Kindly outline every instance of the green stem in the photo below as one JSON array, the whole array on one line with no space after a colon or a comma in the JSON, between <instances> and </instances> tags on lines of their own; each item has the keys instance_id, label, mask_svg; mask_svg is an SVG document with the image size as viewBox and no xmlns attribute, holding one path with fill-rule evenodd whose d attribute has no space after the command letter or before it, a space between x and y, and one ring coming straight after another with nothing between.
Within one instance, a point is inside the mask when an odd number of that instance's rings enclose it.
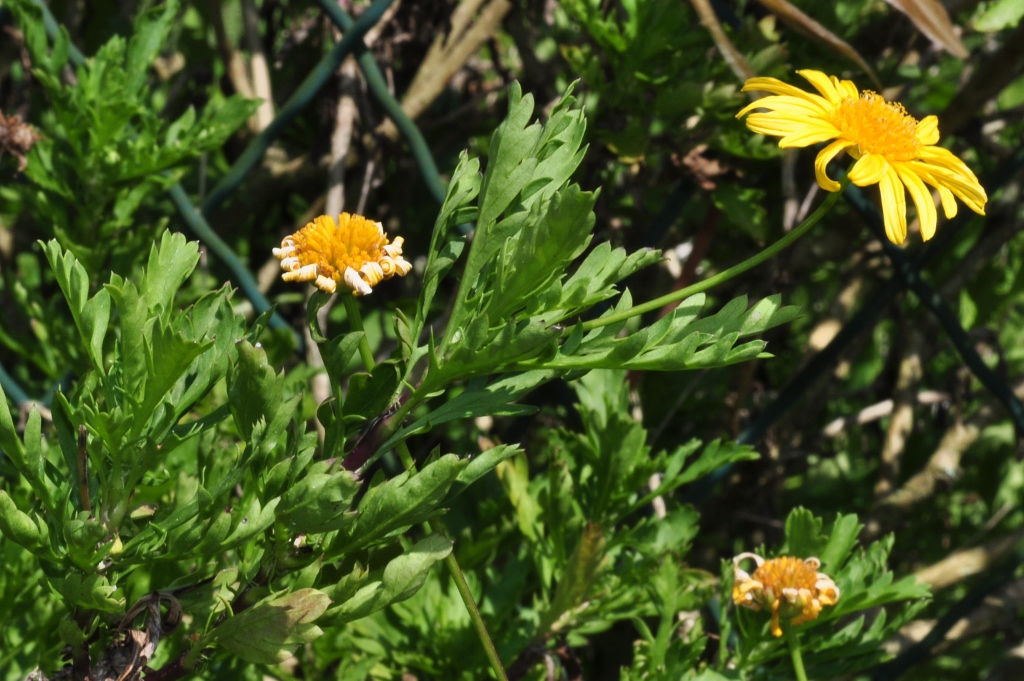
<instances>
[{"instance_id":1,"label":"green stem","mask_svg":"<svg viewBox=\"0 0 1024 681\"><path fill-rule=\"evenodd\" d=\"M807 678L802 658L799 636L790 625L786 630L786 636L796 677L796 681L807 681Z\"/></svg>"},{"instance_id":2,"label":"green stem","mask_svg":"<svg viewBox=\"0 0 1024 681\"><path fill-rule=\"evenodd\" d=\"M408 470L413 470L415 467L415 461L406 442L404 441L398 443L397 450L404 467Z\"/></svg>"},{"instance_id":3,"label":"green stem","mask_svg":"<svg viewBox=\"0 0 1024 681\"><path fill-rule=\"evenodd\" d=\"M341 296L346 309L349 322L354 331L363 333L358 345L359 352L362 360L367 371L372 371L375 366L375 361L366 336L358 304L354 295L343 292Z\"/></svg>"},{"instance_id":4,"label":"green stem","mask_svg":"<svg viewBox=\"0 0 1024 681\"><path fill-rule=\"evenodd\" d=\"M464 574L459 565L453 551L445 557L445 562L452 575L488 659L499 681L508 681L507 677L497 652ZM396 447L403 464L407 470L412 471L417 467L406 442L402 441ZM429 526L432 531L446 537L443 527L436 518L429 521Z\"/></svg>"},{"instance_id":5,"label":"green stem","mask_svg":"<svg viewBox=\"0 0 1024 681\"><path fill-rule=\"evenodd\" d=\"M816 224L834 205L848 184L848 180L844 178L838 191L834 192L807 218L790 232L767 248L749 259L705 280L645 303L614 314L585 322L582 326L584 331L621 322L641 314L658 309L668 304L683 300L688 297L709 289L734 277L764 262L792 244Z\"/></svg>"},{"instance_id":6,"label":"green stem","mask_svg":"<svg viewBox=\"0 0 1024 681\"><path fill-rule=\"evenodd\" d=\"M452 552L445 558L445 562L452 575L462 599L466 606L475 629L496 676L499 681L509 681L501 662L496 649L487 629L464 574ZM439 520L433 519L429 521L431 529L435 532L445 536Z\"/></svg>"}]
</instances>

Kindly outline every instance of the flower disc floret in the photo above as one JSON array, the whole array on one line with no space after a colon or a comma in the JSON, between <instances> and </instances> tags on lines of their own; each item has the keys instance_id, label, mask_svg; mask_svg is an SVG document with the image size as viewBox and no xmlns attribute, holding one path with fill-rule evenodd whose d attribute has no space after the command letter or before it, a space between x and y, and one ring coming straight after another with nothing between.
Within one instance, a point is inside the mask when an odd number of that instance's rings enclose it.
<instances>
[{"instance_id":1,"label":"flower disc floret","mask_svg":"<svg viewBox=\"0 0 1024 681\"><path fill-rule=\"evenodd\" d=\"M974 174L963 161L948 150L935 145L939 142L938 119L930 115L918 121L901 106L869 91L859 92L852 82L812 70L797 71L819 92L814 94L772 78L761 77L749 79L742 90L766 91L772 95L757 100L740 111L737 117L747 116L747 127L757 133L780 137L779 146L783 148L805 147L824 142L830 142L815 158L815 173L818 184L827 191L839 191L840 184L827 176L827 164L844 150L856 160L849 173L849 180L857 186L879 185L886 233L891 242L902 245L906 236L906 192L910 194L917 210L922 238L927 241L935 234L938 213L927 185L937 189L946 218L957 215L956 198L982 216L988 195Z\"/></svg>"},{"instance_id":2,"label":"flower disc floret","mask_svg":"<svg viewBox=\"0 0 1024 681\"><path fill-rule=\"evenodd\" d=\"M412 269L411 264L402 257L403 240L400 236L389 242L381 224L360 216L341 212L337 222L329 215L320 216L297 232L283 239L280 248L273 249L273 253L279 260L284 273L281 277L286 281L311 281L320 289L331 294L336 291L338 283L342 283L356 295L367 295L379 283L394 276L404 276Z\"/></svg>"},{"instance_id":3,"label":"flower disc floret","mask_svg":"<svg viewBox=\"0 0 1024 681\"><path fill-rule=\"evenodd\" d=\"M742 553L734 558L734 576L733 599L736 604L757 611L764 609L771 611L771 631L776 638L782 635L781 620L788 620L791 626L795 626L817 618L823 607L834 605L839 601L840 592L833 580L823 573L819 572L820 562L817 558L802 559L793 557L783 557L766 560L754 553ZM749 574L740 567L741 562L750 559L758 565L753 575Z\"/></svg>"}]
</instances>

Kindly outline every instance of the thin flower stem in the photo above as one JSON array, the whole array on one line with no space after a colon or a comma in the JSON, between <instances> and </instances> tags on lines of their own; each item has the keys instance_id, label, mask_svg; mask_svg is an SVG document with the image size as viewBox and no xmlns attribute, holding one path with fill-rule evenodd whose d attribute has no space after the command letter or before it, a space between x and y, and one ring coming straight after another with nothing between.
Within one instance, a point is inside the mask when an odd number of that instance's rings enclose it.
<instances>
[{"instance_id":1,"label":"thin flower stem","mask_svg":"<svg viewBox=\"0 0 1024 681\"><path fill-rule=\"evenodd\" d=\"M807 681L807 678L802 658L799 636L790 625L786 630L786 636L796 677L796 681Z\"/></svg>"},{"instance_id":2,"label":"thin flower stem","mask_svg":"<svg viewBox=\"0 0 1024 681\"><path fill-rule=\"evenodd\" d=\"M415 461L407 444L404 440L397 444L397 450L404 467L408 470L413 470L415 467Z\"/></svg>"},{"instance_id":3,"label":"thin flower stem","mask_svg":"<svg viewBox=\"0 0 1024 681\"><path fill-rule=\"evenodd\" d=\"M453 577L457 588L466 606L475 629L496 676L499 681L509 681L501 662L496 649L487 629L464 574L452 552L445 558L445 562ZM436 519L432 519L429 523L432 530L445 536L440 522Z\"/></svg>"},{"instance_id":4,"label":"thin flower stem","mask_svg":"<svg viewBox=\"0 0 1024 681\"><path fill-rule=\"evenodd\" d=\"M635 306L623 311L583 323L582 328L586 331L624 321L641 314L659 309L665 305L682 300L695 294L705 291L738 275L764 262L792 244L821 220L837 201L848 183L848 179L844 178L838 191L831 193L815 211L789 233L756 255L716 275L643 304Z\"/></svg>"},{"instance_id":5,"label":"thin flower stem","mask_svg":"<svg viewBox=\"0 0 1024 681\"><path fill-rule=\"evenodd\" d=\"M344 303L346 309L349 322L354 331L364 332L359 342L358 347L361 358L367 371L372 371L375 366L375 361L366 336L358 303L353 294L343 293L341 297Z\"/></svg>"},{"instance_id":6,"label":"thin flower stem","mask_svg":"<svg viewBox=\"0 0 1024 681\"><path fill-rule=\"evenodd\" d=\"M450 552L444 560L452 575L486 655L499 681L508 681L508 679L490 635L487 629L464 574L455 557L454 552ZM416 469L415 461L406 442L402 441L395 446L405 467L409 472ZM432 531L446 537L443 527L436 518L429 521L429 526Z\"/></svg>"}]
</instances>

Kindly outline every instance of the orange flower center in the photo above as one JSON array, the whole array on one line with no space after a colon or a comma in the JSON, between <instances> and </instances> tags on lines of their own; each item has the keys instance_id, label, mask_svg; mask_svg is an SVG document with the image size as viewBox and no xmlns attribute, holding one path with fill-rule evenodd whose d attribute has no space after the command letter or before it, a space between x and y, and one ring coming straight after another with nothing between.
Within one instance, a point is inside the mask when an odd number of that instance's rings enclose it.
<instances>
[{"instance_id":1,"label":"orange flower center","mask_svg":"<svg viewBox=\"0 0 1024 681\"><path fill-rule=\"evenodd\" d=\"M845 98L831 114L830 121L842 134L843 138L856 143L862 153L877 154L890 161L910 161L919 157L921 145L917 137L917 120L908 114L901 104L887 101L875 92L863 91L858 99Z\"/></svg>"},{"instance_id":2,"label":"orange flower center","mask_svg":"<svg viewBox=\"0 0 1024 681\"><path fill-rule=\"evenodd\" d=\"M802 559L791 557L782 557L765 561L753 574L752 578L762 584L765 591L770 591L778 598L784 589L791 588L799 590L806 589L812 593L816 593L816 586L818 579L816 570Z\"/></svg>"},{"instance_id":3,"label":"orange flower center","mask_svg":"<svg viewBox=\"0 0 1024 681\"><path fill-rule=\"evenodd\" d=\"M389 242L376 223L361 216L341 213L337 226L331 216L320 216L292 236L295 249L293 256L298 259L300 266L315 264L319 266L321 275L338 281L348 266L357 271L367 262L379 262L385 254L383 248Z\"/></svg>"}]
</instances>

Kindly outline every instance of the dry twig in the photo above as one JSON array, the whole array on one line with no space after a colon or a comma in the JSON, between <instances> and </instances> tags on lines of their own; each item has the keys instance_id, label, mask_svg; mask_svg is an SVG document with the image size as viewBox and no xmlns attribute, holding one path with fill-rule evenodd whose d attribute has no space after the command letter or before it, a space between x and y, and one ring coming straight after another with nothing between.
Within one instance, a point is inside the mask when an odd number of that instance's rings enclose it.
<instances>
[{"instance_id":1,"label":"dry twig","mask_svg":"<svg viewBox=\"0 0 1024 681\"><path fill-rule=\"evenodd\" d=\"M402 99L402 109L413 120L424 112L443 90L450 80L494 33L512 7L510 0L490 0L484 7L484 0L462 0L451 16L451 29L447 35L438 35L421 64L416 75ZM377 133L395 141L399 136L399 131L392 121L386 120L377 129Z\"/></svg>"},{"instance_id":2,"label":"dry twig","mask_svg":"<svg viewBox=\"0 0 1024 681\"><path fill-rule=\"evenodd\" d=\"M243 21L246 41L250 54L250 69L254 96L262 101L249 126L256 132L263 131L274 119L274 107L268 63L262 47L259 30L259 16L254 0L243 0L242 5Z\"/></svg>"},{"instance_id":3,"label":"dry twig","mask_svg":"<svg viewBox=\"0 0 1024 681\"><path fill-rule=\"evenodd\" d=\"M986 598L982 605L960 620L948 631L943 641L932 651L936 656L965 641L1018 622L1017 612L1024 607L1024 578L1012 582L994 594ZM919 642L931 631L935 624L936 620L916 620L901 628L898 634L884 644L883 648L889 655L897 655Z\"/></svg>"},{"instance_id":4,"label":"dry twig","mask_svg":"<svg viewBox=\"0 0 1024 681\"><path fill-rule=\"evenodd\" d=\"M943 589L984 571L997 563L1014 549L1024 537L1024 527L1006 536L981 546L956 551L937 563L917 571L914 575L918 582L930 584L932 592Z\"/></svg>"},{"instance_id":5,"label":"dry twig","mask_svg":"<svg viewBox=\"0 0 1024 681\"><path fill-rule=\"evenodd\" d=\"M918 330L907 328L905 335L907 339L904 355L900 363L898 376L892 400L892 414L886 434L880 458L880 475L875 487L875 497L883 497L893 490L899 475L901 457L908 437L913 427L913 412L917 399L917 393L922 374L921 356L922 335Z\"/></svg>"}]
</instances>

